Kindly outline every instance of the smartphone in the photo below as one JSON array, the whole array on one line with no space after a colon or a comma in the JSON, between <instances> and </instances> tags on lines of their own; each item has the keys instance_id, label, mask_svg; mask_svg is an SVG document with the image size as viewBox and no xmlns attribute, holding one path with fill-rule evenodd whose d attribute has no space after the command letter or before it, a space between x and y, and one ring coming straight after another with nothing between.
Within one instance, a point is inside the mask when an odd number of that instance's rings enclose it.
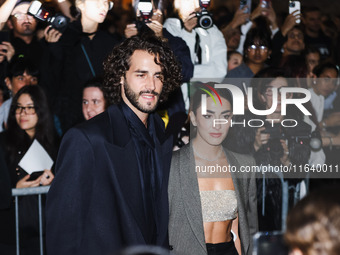
<instances>
[{"instance_id":1,"label":"smartphone","mask_svg":"<svg viewBox=\"0 0 340 255\"><path fill-rule=\"evenodd\" d=\"M0 31L0 43L1 45L3 41L9 42L9 33L5 31Z\"/></svg>"},{"instance_id":2,"label":"smartphone","mask_svg":"<svg viewBox=\"0 0 340 255\"><path fill-rule=\"evenodd\" d=\"M240 9L243 9L246 5L247 7L244 11L244 13L250 13L251 11L251 4L252 0L240 0Z\"/></svg>"},{"instance_id":3,"label":"smartphone","mask_svg":"<svg viewBox=\"0 0 340 255\"><path fill-rule=\"evenodd\" d=\"M30 179L29 177L28 181L32 181L37 179L38 178L45 172L43 171L36 171L38 172L34 172L30 175Z\"/></svg>"},{"instance_id":4,"label":"smartphone","mask_svg":"<svg viewBox=\"0 0 340 255\"><path fill-rule=\"evenodd\" d=\"M301 5L299 1L290 0L289 3L289 14L293 13L294 11L298 10L298 14L302 13L301 12ZM298 24L301 22L300 19L297 19L296 22Z\"/></svg>"},{"instance_id":5,"label":"smartphone","mask_svg":"<svg viewBox=\"0 0 340 255\"><path fill-rule=\"evenodd\" d=\"M253 240L254 245L253 249L253 253L252 255L287 255L289 254L289 250L287 246L284 242L283 236L283 232L279 231L276 231L272 232L259 232L254 235Z\"/></svg>"},{"instance_id":6,"label":"smartphone","mask_svg":"<svg viewBox=\"0 0 340 255\"><path fill-rule=\"evenodd\" d=\"M261 6L262 8L266 8L269 9L270 7L270 2L272 1L268 0L261 0Z\"/></svg>"}]
</instances>

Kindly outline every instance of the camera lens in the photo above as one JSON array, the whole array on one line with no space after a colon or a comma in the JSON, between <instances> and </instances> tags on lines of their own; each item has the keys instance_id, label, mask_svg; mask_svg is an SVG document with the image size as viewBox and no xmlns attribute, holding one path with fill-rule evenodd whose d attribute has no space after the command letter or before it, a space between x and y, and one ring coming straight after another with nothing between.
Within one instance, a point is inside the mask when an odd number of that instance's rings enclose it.
<instances>
[{"instance_id":1,"label":"camera lens","mask_svg":"<svg viewBox=\"0 0 340 255\"><path fill-rule=\"evenodd\" d=\"M291 7L295 7L295 2L290 2L289 5Z\"/></svg>"},{"instance_id":2,"label":"camera lens","mask_svg":"<svg viewBox=\"0 0 340 255\"><path fill-rule=\"evenodd\" d=\"M205 29L207 29L211 27L213 23L212 18L210 16L204 15L206 16L202 16L202 17L199 21L200 28L201 27Z\"/></svg>"}]
</instances>

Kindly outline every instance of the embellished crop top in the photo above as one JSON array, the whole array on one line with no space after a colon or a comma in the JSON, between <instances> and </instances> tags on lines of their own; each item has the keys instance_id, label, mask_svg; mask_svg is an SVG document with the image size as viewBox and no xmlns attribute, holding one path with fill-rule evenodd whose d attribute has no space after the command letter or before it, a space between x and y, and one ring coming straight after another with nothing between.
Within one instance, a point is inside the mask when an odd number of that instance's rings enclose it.
<instances>
[{"instance_id":1,"label":"embellished crop top","mask_svg":"<svg viewBox=\"0 0 340 255\"><path fill-rule=\"evenodd\" d=\"M238 209L237 204L236 192L233 190L205 190L200 192L202 210L203 222L214 222L230 220L235 219L237 216Z\"/></svg>"}]
</instances>

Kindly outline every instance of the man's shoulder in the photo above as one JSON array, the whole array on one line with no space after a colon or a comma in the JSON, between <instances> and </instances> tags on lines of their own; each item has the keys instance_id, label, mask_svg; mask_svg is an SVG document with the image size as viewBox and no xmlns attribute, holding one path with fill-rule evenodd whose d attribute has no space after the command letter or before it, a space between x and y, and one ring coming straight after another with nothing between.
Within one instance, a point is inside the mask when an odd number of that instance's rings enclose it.
<instances>
[{"instance_id":1,"label":"man's shoulder","mask_svg":"<svg viewBox=\"0 0 340 255\"><path fill-rule=\"evenodd\" d=\"M77 125L68 131L73 133L81 132L85 134L86 136L91 137L95 136L96 139L100 137L106 137L113 134L114 132L119 130L126 129L126 122L122 114L117 105L111 105L107 110L91 119Z\"/></svg>"}]
</instances>

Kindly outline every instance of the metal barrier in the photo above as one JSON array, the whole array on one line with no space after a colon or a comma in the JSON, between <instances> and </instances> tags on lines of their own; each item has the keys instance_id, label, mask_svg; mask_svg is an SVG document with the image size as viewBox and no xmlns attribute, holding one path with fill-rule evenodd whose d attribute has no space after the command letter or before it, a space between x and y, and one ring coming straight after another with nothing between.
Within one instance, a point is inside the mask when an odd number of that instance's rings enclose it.
<instances>
[{"instance_id":1,"label":"metal barrier","mask_svg":"<svg viewBox=\"0 0 340 255\"><path fill-rule=\"evenodd\" d=\"M15 210L16 230L16 254L18 255L20 254L19 243L19 216L18 211L19 213L18 197L21 196L38 195L39 216L39 227L40 247L40 255L43 255L43 237L42 216L42 209L41 196L42 194L46 194L49 190L50 186L40 186L42 187L26 188L12 189L12 194L15 198Z\"/></svg>"}]
</instances>

